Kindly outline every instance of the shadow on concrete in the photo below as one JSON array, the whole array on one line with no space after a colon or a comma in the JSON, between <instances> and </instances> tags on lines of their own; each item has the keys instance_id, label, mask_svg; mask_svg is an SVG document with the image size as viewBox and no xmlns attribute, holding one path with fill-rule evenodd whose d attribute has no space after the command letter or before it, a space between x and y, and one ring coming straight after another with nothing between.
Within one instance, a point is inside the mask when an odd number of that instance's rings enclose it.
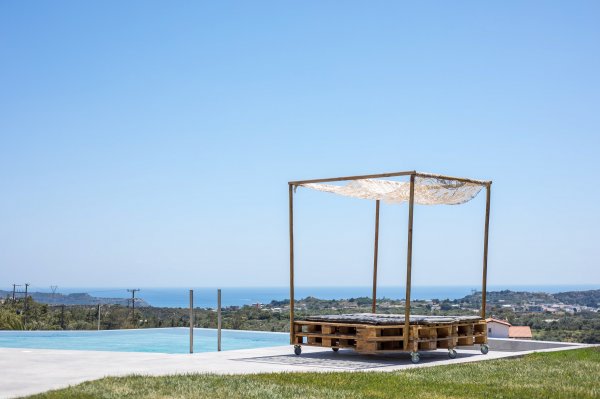
<instances>
[{"instance_id":1,"label":"shadow on concrete","mask_svg":"<svg viewBox=\"0 0 600 399\"><path fill-rule=\"evenodd\" d=\"M265 363L293 366L314 367L342 370L363 370L399 366L411 366L412 364L409 353L404 353L369 355L362 355L350 350L341 350L337 352L326 350L315 352L308 352L298 356L292 353L292 348L290 345L290 353L283 355L263 356L235 359L237 361ZM550 342L527 340L501 339L489 338L490 352L509 352L515 355L525 352L549 349L553 349L582 346L580 344ZM420 352L421 359L419 364L436 363L449 360L447 350L437 350ZM479 345L456 348L458 353L457 359L461 359L485 356L479 353Z\"/></svg>"},{"instance_id":2,"label":"shadow on concrete","mask_svg":"<svg viewBox=\"0 0 600 399\"><path fill-rule=\"evenodd\" d=\"M494 338L489 338L488 343L490 351L511 352L521 352L539 350L560 348L581 346L580 344L568 343L562 343L541 341L527 340L504 339ZM469 349L474 347L459 347L456 349Z\"/></svg>"},{"instance_id":3,"label":"shadow on concrete","mask_svg":"<svg viewBox=\"0 0 600 399\"><path fill-rule=\"evenodd\" d=\"M314 367L343 370L362 370L404 365L408 366L412 365L409 354L361 355L349 350L341 350L338 352L327 351L319 352L309 352L299 356L292 354L234 359L238 361L277 364L293 366ZM420 352L421 358L420 364L432 363L449 360L448 355L446 351L433 351L429 352ZM458 352L457 359L475 356L483 356L475 353Z\"/></svg>"}]
</instances>

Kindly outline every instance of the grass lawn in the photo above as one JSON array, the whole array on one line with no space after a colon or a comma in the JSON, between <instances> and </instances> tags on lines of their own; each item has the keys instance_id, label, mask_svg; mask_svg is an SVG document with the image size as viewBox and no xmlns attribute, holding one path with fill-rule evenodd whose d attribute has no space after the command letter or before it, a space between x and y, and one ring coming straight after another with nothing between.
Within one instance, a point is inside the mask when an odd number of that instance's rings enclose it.
<instances>
[{"instance_id":1,"label":"grass lawn","mask_svg":"<svg viewBox=\"0 0 600 399\"><path fill-rule=\"evenodd\" d=\"M463 364L422 368L396 372L320 373L290 373L226 376L198 374L158 377L131 376L106 378L35 396L31 398L242 398L325 398L329 399L364 398L567 398L600 398L600 348L583 349L528 355L522 358L496 360Z\"/></svg>"}]
</instances>

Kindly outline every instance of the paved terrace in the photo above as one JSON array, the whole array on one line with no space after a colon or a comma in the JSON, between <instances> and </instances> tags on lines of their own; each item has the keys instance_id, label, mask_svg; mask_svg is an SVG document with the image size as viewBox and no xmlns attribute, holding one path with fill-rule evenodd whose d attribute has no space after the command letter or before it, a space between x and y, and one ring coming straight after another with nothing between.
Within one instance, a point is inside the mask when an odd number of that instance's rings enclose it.
<instances>
[{"instance_id":1,"label":"paved terrace","mask_svg":"<svg viewBox=\"0 0 600 399\"><path fill-rule=\"evenodd\" d=\"M283 346L255 349L191 354L169 354L32 349L16 349L0 348L0 398L12 398L56 389L107 376L120 376L132 374L159 375L187 373L243 374L277 372L378 371L394 371L402 369L479 361L519 356L538 351L551 351L581 348L590 345L546 342L490 339L490 353L483 356L478 350L458 348L458 357L453 360L449 359L445 350L422 352L421 363L413 365L408 354L377 356L358 355L351 350L341 350L337 353L319 348L303 347L302 356L293 355L293 346Z\"/></svg>"}]
</instances>

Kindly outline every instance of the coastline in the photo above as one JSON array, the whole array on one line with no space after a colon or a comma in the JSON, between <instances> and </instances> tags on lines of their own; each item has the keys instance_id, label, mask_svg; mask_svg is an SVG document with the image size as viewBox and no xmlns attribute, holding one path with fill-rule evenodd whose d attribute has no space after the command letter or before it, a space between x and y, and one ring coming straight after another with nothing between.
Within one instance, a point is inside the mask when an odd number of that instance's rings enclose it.
<instances>
[{"instance_id":1,"label":"coastline","mask_svg":"<svg viewBox=\"0 0 600 399\"><path fill-rule=\"evenodd\" d=\"M274 300L281 301L289 298L289 288L286 286L272 287L222 287L222 306L240 306L256 304L267 304ZM189 288L181 287L140 287L139 298L154 307L177 308L185 308L189 306ZM296 298L301 299L309 296L326 300L337 300L371 296L371 286L301 286L296 288ZM480 290L477 286L412 286L411 298L415 300L446 299L452 300L462 298ZM596 284L576 285L566 284L562 285L489 285L487 292L506 290L524 292L542 292L552 294L560 292L581 291L600 289L600 285ZM58 290L61 294L82 293L87 293L96 297L128 298L126 288L86 287L62 287ZM217 287L191 287L194 291L194 301L196 307L207 308L217 308ZM379 286L378 291L378 298L394 299L404 299L404 286ZM34 291L41 292L49 292L42 287L34 286Z\"/></svg>"}]
</instances>

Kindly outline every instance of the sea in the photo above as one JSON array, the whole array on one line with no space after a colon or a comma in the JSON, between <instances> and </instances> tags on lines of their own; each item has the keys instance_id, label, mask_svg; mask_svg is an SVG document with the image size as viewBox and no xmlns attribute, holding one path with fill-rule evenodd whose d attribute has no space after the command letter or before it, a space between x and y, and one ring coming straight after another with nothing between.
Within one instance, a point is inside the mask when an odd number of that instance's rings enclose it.
<instances>
[{"instance_id":1,"label":"sea","mask_svg":"<svg viewBox=\"0 0 600 399\"><path fill-rule=\"evenodd\" d=\"M189 306L189 290L194 289L194 306L202 308L217 308L217 287L128 287L141 289L136 294L136 298L141 298L152 306L163 307L183 308ZM284 300L289 298L289 287L221 287L222 306L239 306L257 304L267 304L274 300ZM296 300L310 296L322 299L347 299L361 297L370 297L372 288L368 286L344 286L328 287L295 287L295 294ZM425 300L430 299L459 299L482 288L474 286L411 286L411 299ZM600 284L588 285L516 285L488 286L488 291L497 291L506 290L551 293L600 289ZM102 287L59 287L56 292L61 294L78 293L87 293L94 297L127 298L131 295L126 288ZM377 298L398 299L404 299L405 288L398 286L379 286L377 293ZM31 291L49 292L49 290L36 287Z\"/></svg>"}]
</instances>

